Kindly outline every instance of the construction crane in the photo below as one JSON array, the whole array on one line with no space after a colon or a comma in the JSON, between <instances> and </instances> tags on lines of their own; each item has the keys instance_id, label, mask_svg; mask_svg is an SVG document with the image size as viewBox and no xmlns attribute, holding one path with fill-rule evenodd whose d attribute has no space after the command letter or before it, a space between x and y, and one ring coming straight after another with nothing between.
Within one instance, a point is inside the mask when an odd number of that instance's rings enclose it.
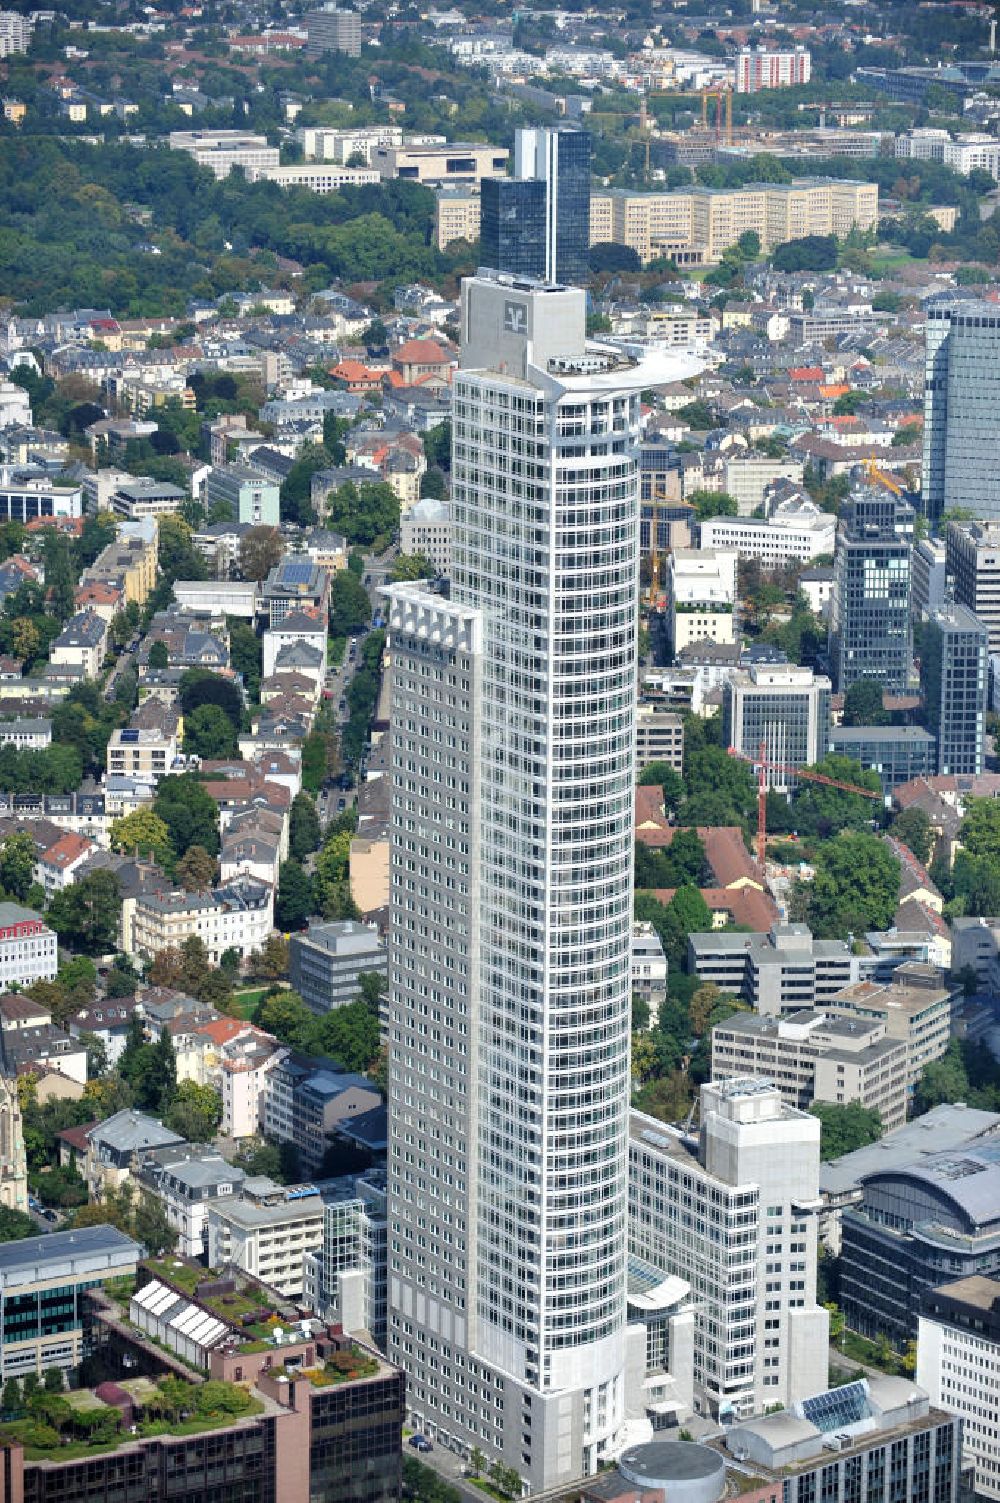
<instances>
[{"instance_id":1,"label":"construction crane","mask_svg":"<svg viewBox=\"0 0 1000 1503\"><path fill-rule=\"evenodd\" d=\"M717 85L704 89L701 94L702 110L702 126L705 131L709 130L708 115L708 100L713 97L716 101L716 114L715 127L716 143L721 145L723 138L723 111L725 111L725 141L727 145L733 145L732 102L732 89Z\"/></svg>"},{"instance_id":2,"label":"construction crane","mask_svg":"<svg viewBox=\"0 0 1000 1503\"><path fill-rule=\"evenodd\" d=\"M881 802L883 798L882 793L800 767L768 760L766 742L762 741L758 749L758 757L754 758L732 746L728 749L731 756L757 767L758 783L756 848L757 858L762 870L765 866L766 846L766 809L768 789L768 772L775 771L787 773L796 778L839 789Z\"/></svg>"},{"instance_id":3,"label":"construction crane","mask_svg":"<svg viewBox=\"0 0 1000 1503\"><path fill-rule=\"evenodd\" d=\"M874 456L869 456L864 463L865 473L869 480L882 486L898 498L902 498L904 494L904 487L897 481L880 468Z\"/></svg>"}]
</instances>

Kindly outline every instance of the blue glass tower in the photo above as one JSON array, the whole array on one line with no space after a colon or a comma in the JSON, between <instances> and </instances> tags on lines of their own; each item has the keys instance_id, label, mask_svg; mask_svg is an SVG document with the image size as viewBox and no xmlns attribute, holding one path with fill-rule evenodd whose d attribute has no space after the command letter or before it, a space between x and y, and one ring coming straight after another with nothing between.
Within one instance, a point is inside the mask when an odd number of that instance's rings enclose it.
<instances>
[{"instance_id":1,"label":"blue glass tower","mask_svg":"<svg viewBox=\"0 0 1000 1503\"><path fill-rule=\"evenodd\" d=\"M588 274L590 200L591 136L572 127L522 129L516 132L513 179L484 179L482 186L481 258L484 265L512 274L571 285L582 285Z\"/></svg>"}]
</instances>

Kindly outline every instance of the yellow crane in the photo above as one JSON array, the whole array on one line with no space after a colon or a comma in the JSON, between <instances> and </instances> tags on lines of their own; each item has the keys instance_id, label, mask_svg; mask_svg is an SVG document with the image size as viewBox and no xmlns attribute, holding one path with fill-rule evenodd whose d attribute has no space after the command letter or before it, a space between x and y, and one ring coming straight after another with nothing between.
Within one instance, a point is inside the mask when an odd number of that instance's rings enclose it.
<instances>
[{"instance_id":1,"label":"yellow crane","mask_svg":"<svg viewBox=\"0 0 1000 1503\"><path fill-rule=\"evenodd\" d=\"M880 468L873 454L864 461L864 470L869 480L882 486L897 497L902 498L905 493L902 485Z\"/></svg>"}]
</instances>

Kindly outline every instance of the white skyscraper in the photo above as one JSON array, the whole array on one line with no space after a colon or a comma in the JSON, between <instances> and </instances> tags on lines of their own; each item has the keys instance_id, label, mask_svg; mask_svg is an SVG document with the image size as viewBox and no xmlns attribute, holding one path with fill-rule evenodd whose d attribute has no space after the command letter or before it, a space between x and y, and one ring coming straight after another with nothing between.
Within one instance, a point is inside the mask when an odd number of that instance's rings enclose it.
<instances>
[{"instance_id":1,"label":"white skyscraper","mask_svg":"<svg viewBox=\"0 0 1000 1503\"><path fill-rule=\"evenodd\" d=\"M390 977L389 1350L406 1369L412 1422L442 1444L503 1458L535 1491L592 1471L614 1448L624 1425L633 790L638 564L638 474L635 456L641 388L696 371L691 358L657 355L655 369L586 347L583 291L482 275L463 284L461 362L454 381L453 568L450 600L412 584L390 590L393 778Z\"/></svg>"}]
</instances>

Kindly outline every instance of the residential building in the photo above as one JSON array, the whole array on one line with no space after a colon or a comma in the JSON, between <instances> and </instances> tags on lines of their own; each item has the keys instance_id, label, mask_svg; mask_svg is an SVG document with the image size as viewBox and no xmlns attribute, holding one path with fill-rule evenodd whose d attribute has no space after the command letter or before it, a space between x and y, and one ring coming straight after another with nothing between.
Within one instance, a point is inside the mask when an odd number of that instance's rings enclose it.
<instances>
[{"instance_id":1,"label":"residential building","mask_svg":"<svg viewBox=\"0 0 1000 1503\"><path fill-rule=\"evenodd\" d=\"M831 684L828 678L816 675L811 668L761 662L728 677L723 687L723 742L759 768L762 747L767 768L768 787L786 793L795 783L794 768L812 766L825 756L829 737Z\"/></svg>"},{"instance_id":2,"label":"residential building","mask_svg":"<svg viewBox=\"0 0 1000 1503\"><path fill-rule=\"evenodd\" d=\"M58 970L57 952L57 936L34 910L12 902L0 902L0 987L6 990L14 986L27 987L37 980L51 980Z\"/></svg>"},{"instance_id":3,"label":"residential building","mask_svg":"<svg viewBox=\"0 0 1000 1503\"><path fill-rule=\"evenodd\" d=\"M222 1111L220 1131L231 1138L238 1139L256 1136L260 1132L268 1072L280 1061L281 1051L272 1038L255 1028L247 1027L225 1043L220 1052L218 1071L221 1079Z\"/></svg>"},{"instance_id":4,"label":"residential building","mask_svg":"<svg viewBox=\"0 0 1000 1503\"><path fill-rule=\"evenodd\" d=\"M103 1044L108 1067L113 1069L118 1062L126 1046L131 1017L137 1005L134 997L116 998L106 997L83 1009L68 1021L68 1030L71 1036L79 1040L82 1034L91 1034Z\"/></svg>"},{"instance_id":5,"label":"residential building","mask_svg":"<svg viewBox=\"0 0 1000 1503\"><path fill-rule=\"evenodd\" d=\"M879 772L886 797L890 796L895 787L916 778L935 774L938 765L936 737L920 726L890 726L833 727L829 733L829 752L858 761L862 767Z\"/></svg>"},{"instance_id":6,"label":"residential building","mask_svg":"<svg viewBox=\"0 0 1000 1503\"><path fill-rule=\"evenodd\" d=\"M481 196L478 189L470 187L451 187L439 189L435 195L435 241L438 249L443 251L455 241L462 240L471 245L480 240L481 208Z\"/></svg>"},{"instance_id":7,"label":"residential building","mask_svg":"<svg viewBox=\"0 0 1000 1503\"><path fill-rule=\"evenodd\" d=\"M1000 1281L979 1275L945 1283L923 1295L918 1322L916 1378L935 1405L962 1418L962 1459L973 1464L976 1497L1000 1499L1000 1443L995 1420L1000 1412Z\"/></svg>"},{"instance_id":8,"label":"residential building","mask_svg":"<svg viewBox=\"0 0 1000 1503\"><path fill-rule=\"evenodd\" d=\"M923 457L921 505L927 517L936 524L947 510L961 507L982 522L1000 521L1000 461L990 440L990 422L1000 396L1000 311L992 302L946 294L926 304ZM960 603L971 603L958 593Z\"/></svg>"},{"instance_id":9,"label":"residential building","mask_svg":"<svg viewBox=\"0 0 1000 1503\"><path fill-rule=\"evenodd\" d=\"M735 88L737 93L755 93L762 90L801 86L808 83L811 76L811 55L805 47L779 48L760 46L754 48L746 47L738 51L736 59Z\"/></svg>"},{"instance_id":10,"label":"residential building","mask_svg":"<svg viewBox=\"0 0 1000 1503\"><path fill-rule=\"evenodd\" d=\"M388 1215L391 1228L388 1347L406 1362L412 1423L452 1447L504 1460L536 1492L594 1471L623 1430L626 1320L626 1139L631 982L636 600L638 592L638 442L641 390L697 368L690 356L663 353L636 364L586 346L584 291L483 274L462 283L462 351L453 382L453 546L450 597L413 583L390 588L392 758ZM442 1342L477 1390L452 1388L440 1371Z\"/></svg>"},{"instance_id":11,"label":"residential building","mask_svg":"<svg viewBox=\"0 0 1000 1503\"><path fill-rule=\"evenodd\" d=\"M933 1406L926 1392L909 1378L870 1376L835 1389L820 1390L778 1413L768 1413L732 1427L725 1440L726 1450L740 1461L742 1481L747 1475L778 1487L785 1503L806 1503L815 1497L876 1497L881 1494L900 1499L930 1498L940 1503L955 1503L962 1494L962 1422L955 1414Z\"/></svg>"},{"instance_id":12,"label":"residential building","mask_svg":"<svg viewBox=\"0 0 1000 1503\"><path fill-rule=\"evenodd\" d=\"M938 1150L932 1134L901 1163L890 1159L883 1168L876 1163L861 1175L861 1198L841 1210L841 1304L848 1327L874 1339L884 1335L900 1350L918 1335L920 1308L926 1294L948 1280L1000 1276L1000 1139L995 1128L964 1141L960 1150Z\"/></svg>"},{"instance_id":13,"label":"residential building","mask_svg":"<svg viewBox=\"0 0 1000 1503\"><path fill-rule=\"evenodd\" d=\"M990 654L1000 652L1000 523L973 521L948 521L945 537L948 573L954 578L955 602L969 609L987 629Z\"/></svg>"},{"instance_id":14,"label":"residential building","mask_svg":"<svg viewBox=\"0 0 1000 1503\"><path fill-rule=\"evenodd\" d=\"M884 1020L887 1038L903 1041L906 1045L906 1083L911 1097L925 1066L944 1055L949 1042L952 1004L952 989L942 984L942 973L933 965L908 961L896 967L891 983L880 985L866 981L858 981L831 997L825 1005L835 1015Z\"/></svg>"},{"instance_id":15,"label":"residential building","mask_svg":"<svg viewBox=\"0 0 1000 1503\"><path fill-rule=\"evenodd\" d=\"M0 1207L28 1213L28 1193L26 1156L21 1111L15 1079L0 1075Z\"/></svg>"},{"instance_id":16,"label":"residential building","mask_svg":"<svg viewBox=\"0 0 1000 1503\"><path fill-rule=\"evenodd\" d=\"M181 719L178 711L155 702L146 701L134 715L129 726L113 731L107 745L107 772L109 776L117 775L145 779L154 783L175 769L181 746L180 731Z\"/></svg>"},{"instance_id":17,"label":"residential building","mask_svg":"<svg viewBox=\"0 0 1000 1503\"><path fill-rule=\"evenodd\" d=\"M243 1170L227 1162L216 1149L184 1143L144 1151L135 1179L161 1202L168 1221L178 1234L177 1250L184 1258L203 1258L208 1252L208 1208L213 1201L239 1194L246 1177Z\"/></svg>"},{"instance_id":18,"label":"residential building","mask_svg":"<svg viewBox=\"0 0 1000 1503\"><path fill-rule=\"evenodd\" d=\"M868 489L855 491L843 509L835 553L835 584L832 601L830 631L830 657L836 689L842 694L861 678L875 678L889 693L907 692L911 653L911 630L909 588L909 544L896 530L896 498L890 493Z\"/></svg>"},{"instance_id":19,"label":"residential building","mask_svg":"<svg viewBox=\"0 0 1000 1503\"><path fill-rule=\"evenodd\" d=\"M981 774L984 770L988 637L986 626L965 606L948 603L929 613L921 636L920 671L925 716L928 727L937 740L937 774Z\"/></svg>"},{"instance_id":20,"label":"residential building","mask_svg":"<svg viewBox=\"0 0 1000 1503\"><path fill-rule=\"evenodd\" d=\"M231 1265L250 1274L283 1296L298 1298L303 1292L303 1257L322 1247L324 1200L318 1189L310 1184L280 1186L265 1177L244 1180L241 1194L225 1199L210 1199L206 1210L208 1265L215 1268Z\"/></svg>"},{"instance_id":21,"label":"residential building","mask_svg":"<svg viewBox=\"0 0 1000 1503\"><path fill-rule=\"evenodd\" d=\"M428 497L418 501L403 512L400 521L400 551L405 554L422 556L432 563L440 575L449 576L451 568L451 550L453 531L450 509L447 502Z\"/></svg>"},{"instance_id":22,"label":"residential building","mask_svg":"<svg viewBox=\"0 0 1000 1503\"><path fill-rule=\"evenodd\" d=\"M11 10L2 10L0 14L0 57L6 57L14 54L27 52L30 46L34 22L31 17Z\"/></svg>"},{"instance_id":23,"label":"residential building","mask_svg":"<svg viewBox=\"0 0 1000 1503\"><path fill-rule=\"evenodd\" d=\"M308 559L285 557L270 573L261 587L259 605L268 628L273 630L291 613L310 607L325 613L329 603L330 577L328 571Z\"/></svg>"},{"instance_id":24,"label":"residential building","mask_svg":"<svg viewBox=\"0 0 1000 1503\"><path fill-rule=\"evenodd\" d=\"M712 1030L712 1080L738 1076L766 1077L780 1090L785 1103L806 1109L815 1101L843 1104L854 1102L879 1111L885 1131L898 1126L906 1120L906 1044L901 1040L887 1040L884 1021L830 1016L818 1011L806 1010L775 1017L738 1013Z\"/></svg>"},{"instance_id":25,"label":"residential building","mask_svg":"<svg viewBox=\"0 0 1000 1503\"><path fill-rule=\"evenodd\" d=\"M480 186L483 179L506 171L508 149L480 143L444 143L440 141L424 144L411 143L377 147L372 154L372 163L383 179L402 179L437 185Z\"/></svg>"},{"instance_id":26,"label":"residential building","mask_svg":"<svg viewBox=\"0 0 1000 1503\"><path fill-rule=\"evenodd\" d=\"M318 1171L334 1137L354 1120L382 1108L382 1097L373 1081L367 1076L345 1071L330 1058L311 1058L292 1052L286 1052L275 1060L267 1073L261 1104L261 1124L266 1135L276 1142L290 1142L297 1148L304 1173L314 1174Z\"/></svg>"},{"instance_id":27,"label":"residential building","mask_svg":"<svg viewBox=\"0 0 1000 1503\"><path fill-rule=\"evenodd\" d=\"M235 166L244 170L253 167L278 167L280 160L279 148L269 146L266 136L239 130L199 130L195 131L171 131L169 137L170 149L188 152L200 166L208 167L219 180L226 178Z\"/></svg>"},{"instance_id":28,"label":"residential building","mask_svg":"<svg viewBox=\"0 0 1000 1503\"><path fill-rule=\"evenodd\" d=\"M280 524L279 485L253 470L236 465L214 466L208 474L205 489L205 504L209 509L218 504L228 505L234 521L255 526L268 526L277 528Z\"/></svg>"},{"instance_id":29,"label":"residential building","mask_svg":"<svg viewBox=\"0 0 1000 1503\"><path fill-rule=\"evenodd\" d=\"M88 610L79 613L72 617L50 646L49 659L51 664L73 666L80 668L85 679L98 679L107 649L108 624L96 613Z\"/></svg>"},{"instance_id":30,"label":"residential building","mask_svg":"<svg viewBox=\"0 0 1000 1503\"><path fill-rule=\"evenodd\" d=\"M91 1320L87 1291L107 1280L135 1273L143 1248L112 1225L96 1225L72 1231L58 1231L0 1245L0 1319L4 1336L0 1344L0 1377L23 1379L29 1374L40 1375L48 1368L74 1370L90 1350Z\"/></svg>"},{"instance_id":31,"label":"residential building","mask_svg":"<svg viewBox=\"0 0 1000 1503\"><path fill-rule=\"evenodd\" d=\"M662 710L651 704L639 704L636 711L636 761L637 771L642 771L653 762L665 762L680 774L683 766L683 720L681 716L669 711Z\"/></svg>"},{"instance_id":32,"label":"residential building","mask_svg":"<svg viewBox=\"0 0 1000 1503\"><path fill-rule=\"evenodd\" d=\"M571 285L583 285L588 275L591 138L587 132L568 126L520 128L515 132L514 177L486 177L481 184L481 263L507 273Z\"/></svg>"},{"instance_id":33,"label":"residential building","mask_svg":"<svg viewBox=\"0 0 1000 1503\"><path fill-rule=\"evenodd\" d=\"M828 1010L834 998L858 978L859 960L844 941L815 939L806 925L797 923L774 924L766 935L715 932L689 934L689 966L702 980L714 982L721 990L735 993L765 1017L782 1016L805 1009Z\"/></svg>"},{"instance_id":34,"label":"residential building","mask_svg":"<svg viewBox=\"0 0 1000 1503\"><path fill-rule=\"evenodd\" d=\"M306 931L293 934L289 942L289 978L292 986L315 1013L324 1014L361 996L359 982L361 975L373 974L385 979L387 968L386 951L376 927L347 920L327 922L312 922Z\"/></svg>"},{"instance_id":35,"label":"residential building","mask_svg":"<svg viewBox=\"0 0 1000 1503\"><path fill-rule=\"evenodd\" d=\"M362 41L362 24L360 12L350 10L342 10L330 4L306 13L304 19L307 38L306 54L315 57L327 52L342 52L353 57L360 56Z\"/></svg>"},{"instance_id":36,"label":"residential building","mask_svg":"<svg viewBox=\"0 0 1000 1503\"><path fill-rule=\"evenodd\" d=\"M668 965L662 942L652 924L647 922L638 922L633 925L632 960L632 990L646 1002L650 1015L650 1026L654 1026L660 1004L666 998Z\"/></svg>"},{"instance_id":37,"label":"residential building","mask_svg":"<svg viewBox=\"0 0 1000 1503\"><path fill-rule=\"evenodd\" d=\"M8 719L0 719L0 745L12 745L19 750L40 750L50 746L52 738L52 721L41 717L15 717Z\"/></svg>"},{"instance_id":38,"label":"residential building","mask_svg":"<svg viewBox=\"0 0 1000 1503\"><path fill-rule=\"evenodd\" d=\"M675 656L690 644L707 641L732 645L736 640L736 585L737 555L732 551L677 548L671 552L668 564L668 629Z\"/></svg>"},{"instance_id":39,"label":"residential building","mask_svg":"<svg viewBox=\"0 0 1000 1503\"><path fill-rule=\"evenodd\" d=\"M147 1151L159 1148L175 1148L184 1141L178 1134L164 1127L157 1119L132 1109L124 1109L92 1127L88 1132L85 1162L82 1172L92 1199L102 1199L105 1193L117 1191L136 1170Z\"/></svg>"},{"instance_id":40,"label":"residential building","mask_svg":"<svg viewBox=\"0 0 1000 1503\"><path fill-rule=\"evenodd\" d=\"M694 1399L697 1412L726 1423L760 1413L771 1404L789 1404L815 1391L827 1380L828 1314L816 1301L819 1123L816 1117L786 1105L777 1089L765 1081L739 1078L701 1086L698 1138L633 1110L630 1123L629 1253L662 1272L687 1281L695 1303L694 1356Z\"/></svg>"},{"instance_id":41,"label":"residential building","mask_svg":"<svg viewBox=\"0 0 1000 1503\"><path fill-rule=\"evenodd\" d=\"M210 965L218 965L222 955L229 949L235 949L244 961L262 948L273 931L274 889L249 877L238 877L213 889L192 893L161 887L146 886L127 905L123 917L123 947L127 954L153 956L164 949L181 946L190 936L198 936L206 946Z\"/></svg>"}]
</instances>

